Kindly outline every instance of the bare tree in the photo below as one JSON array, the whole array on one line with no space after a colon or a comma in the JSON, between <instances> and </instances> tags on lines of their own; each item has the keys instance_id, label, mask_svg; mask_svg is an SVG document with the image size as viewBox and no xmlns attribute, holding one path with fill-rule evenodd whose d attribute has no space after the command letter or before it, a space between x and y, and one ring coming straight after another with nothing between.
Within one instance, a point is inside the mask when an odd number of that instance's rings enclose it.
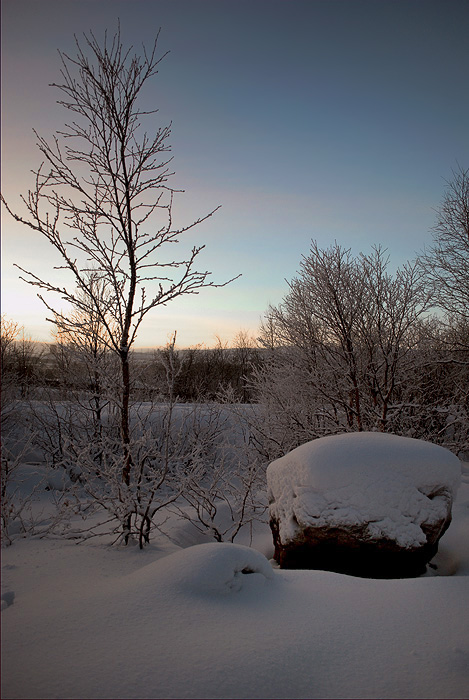
<instances>
[{"instance_id":1,"label":"bare tree","mask_svg":"<svg viewBox=\"0 0 469 700\"><path fill-rule=\"evenodd\" d=\"M1 323L1 372L2 376L1 397L2 424L4 436L6 432L7 424L11 422L14 411L15 401L19 398L26 398L32 389L40 383L42 376L43 349L39 343L35 343L25 335L24 328L2 314Z\"/></svg>"},{"instance_id":2,"label":"bare tree","mask_svg":"<svg viewBox=\"0 0 469 700\"><path fill-rule=\"evenodd\" d=\"M336 244L323 251L313 241L309 255L303 258L299 275L289 283L289 291L280 305L269 309L261 331L261 340L267 349L266 364L253 372L260 402L266 411L258 421L254 434L267 457L271 458L303 442L325 434L346 430L399 430L399 416L404 407L405 379L407 366L415 362L415 347L420 337L418 330L429 301L418 264L406 264L392 276L388 271L389 259L378 246L369 254L356 257Z\"/></svg>"},{"instance_id":3,"label":"bare tree","mask_svg":"<svg viewBox=\"0 0 469 700\"><path fill-rule=\"evenodd\" d=\"M437 222L433 229L433 244L421 257L420 261L425 274L428 286L433 294L435 305L446 312L445 316L440 318L431 339L433 355L429 363L428 376L438 374L438 383L431 389L434 394L436 385L440 389L438 400L438 409L440 416L446 412L455 444L467 455L468 446L469 386L468 379L469 355L469 169L459 166L452 173L452 178L446 182L446 189L441 204L437 210ZM446 424L443 431L448 432Z\"/></svg>"},{"instance_id":4,"label":"bare tree","mask_svg":"<svg viewBox=\"0 0 469 700\"><path fill-rule=\"evenodd\" d=\"M15 402L17 398L17 389L18 381L16 361L16 340L21 331L20 325L2 313L1 320L0 347L1 351L1 390L0 394L1 402L1 411L2 437L4 442L6 432L9 428L15 413Z\"/></svg>"},{"instance_id":5,"label":"bare tree","mask_svg":"<svg viewBox=\"0 0 469 700\"><path fill-rule=\"evenodd\" d=\"M102 421L103 411L110 401L115 401L116 393L111 386L115 383L116 368L115 363L115 355L111 356L106 340L107 332L100 315L90 300L90 296L98 301L97 307L104 313L111 299L112 293L105 279L100 278L95 270L87 272L88 284L86 291L78 290L77 294L81 303L79 307L72 310L66 319L58 319L56 323L56 339L57 343L54 353L57 365L62 365L62 377L68 379L69 389L73 389L74 399L79 401L87 413L92 413L95 440L102 436ZM108 317L108 328L115 330L115 323ZM89 311L84 311L82 306L89 307Z\"/></svg>"},{"instance_id":6,"label":"bare tree","mask_svg":"<svg viewBox=\"0 0 469 700\"><path fill-rule=\"evenodd\" d=\"M461 316L467 320L469 316L469 169L459 168L453 174L452 179L447 182L447 186L442 203L437 211L437 222L434 228L434 243L422 257L421 261L424 267L429 283L433 287L438 305L449 313Z\"/></svg>"},{"instance_id":7,"label":"bare tree","mask_svg":"<svg viewBox=\"0 0 469 700\"><path fill-rule=\"evenodd\" d=\"M209 278L210 272L197 270L195 265L203 246L193 247L187 257L173 258L165 252L180 241L181 235L211 216L216 210L182 228L174 228L172 215L175 190L169 186L169 147L170 125L158 128L151 134L143 130L142 121L150 120L152 130L155 111L145 111L139 105L143 88L156 74L163 57L157 58L157 37L151 51L139 55L124 47L119 30L110 41L106 35L102 47L91 32L81 45L76 39L77 56L62 55L62 83L53 85L63 94L59 103L68 110L72 120L50 142L36 134L44 162L36 173L35 188L22 198L27 214L18 214L1 198L13 218L42 234L58 253L62 261L61 268L71 273L74 287L62 287L20 267L26 281L44 291L57 293L76 310L97 320L103 329L102 342L118 356L120 363L120 406L122 451L122 479L128 488L132 479L129 412L130 382L129 353L144 317L153 309L182 295L196 293L203 287L216 286ZM68 331L84 328L80 320L55 309L39 294L52 315L51 322ZM89 282L90 269L110 294L104 299ZM129 514L123 521L124 530L129 529Z\"/></svg>"},{"instance_id":8,"label":"bare tree","mask_svg":"<svg viewBox=\"0 0 469 700\"><path fill-rule=\"evenodd\" d=\"M254 368L260 364L260 351L255 338L246 331L241 329L235 336L232 341L234 361L236 365L237 372L236 381L237 394L243 403L247 403L251 399L249 387L250 376Z\"/></svg>"},{"instance_id":9,"label":"bare tree","mask_svg":"<svg viewBox=\"0 0 469 700\"><path fill-rule=\"evenodd\" d=\"M359 321L360 342L364 350L364 389L368 396L369 425L377 424L380 430L387 431L389 422L392 428L397 429L397 418L403 404L399 401L405 393L405 385L409 367L416 364L416 348L420 347L422 323L422 318L431 303L431 297L425 289L424 279L418 261L404 264L393 276L388 273L389 258L378 246L369 256L362 255L360 264L365 285L364 308Z\"/></svg>"},{"instance_id":10,"label":"bare tree","mask_svg":"<svg viewBox=\"0 0 469 700\"><path fill-rule=\"evenodd\" d=\"M6 314L2 314L0 323L1 329L0 339L1 363L2 370L6 369L12 362L12 357L14 354L15 341L20 333L21 329L18 324L18 323L7 317Z\"/></svg>"}]
</instances>

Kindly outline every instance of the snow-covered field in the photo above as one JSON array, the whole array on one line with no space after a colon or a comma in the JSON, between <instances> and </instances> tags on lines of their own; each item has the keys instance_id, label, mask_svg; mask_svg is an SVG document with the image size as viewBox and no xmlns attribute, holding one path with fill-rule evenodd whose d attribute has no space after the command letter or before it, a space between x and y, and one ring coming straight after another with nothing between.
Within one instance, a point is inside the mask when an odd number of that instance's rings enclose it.
<instances>
[{"instance_id":1,"label":"snow-covered field","mask_svg":"<svg viewBox=\"0 0 469 700\"><path fill-rule=\"evenodd\" d=\"M208 543L185 522L174 529L174 542L160 535L142 552L136 547L113 547L94 539L79 544L61 539L18 538L2 555L2 698L469 698L469 464L464 464L463 478L453 510L453 522L441 541L439 553L423 578L384 580L362 579L324 571L284 571L271 567L273 547L268 525L259 524L249 549L247 533L236 540L241 544Z\"/></svg>"}]
</instances>

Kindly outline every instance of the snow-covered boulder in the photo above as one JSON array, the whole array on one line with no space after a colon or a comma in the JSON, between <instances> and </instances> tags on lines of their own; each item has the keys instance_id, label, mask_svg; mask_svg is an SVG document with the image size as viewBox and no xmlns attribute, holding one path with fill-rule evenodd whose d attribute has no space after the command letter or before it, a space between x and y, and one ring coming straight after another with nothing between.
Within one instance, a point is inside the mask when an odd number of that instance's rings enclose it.
<instances>
[{"instance_id":1,"label":"snow-covered boulder","mask_svg":"<svg viewBox=\"0 0 469 700\"><path fill-rule=\"evenodd\" d=\"M460 482L461 466L459 459L447 449L421 440L380 433L360 432L325 437L308 442L271 463L266 471L270 508L270 521L275 547L275 558L282 568L299 569L324 569L361 576L390 578L416 576L424 572L427 564L437 552L439 540L450 524L453 498Z\"/></svg>"}]
</instances>

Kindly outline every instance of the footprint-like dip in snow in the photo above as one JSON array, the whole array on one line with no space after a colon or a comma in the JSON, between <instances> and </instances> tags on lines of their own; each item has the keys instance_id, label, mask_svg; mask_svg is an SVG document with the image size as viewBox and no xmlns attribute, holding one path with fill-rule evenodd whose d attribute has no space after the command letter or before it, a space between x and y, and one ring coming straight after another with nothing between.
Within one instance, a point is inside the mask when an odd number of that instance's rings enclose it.
<instances>
[{"instance_id":1,"label":"footprint-like dip in snow","mask_svg":"<svg viewBox=\"0 0 469 700\"><path fill-rule=\"evenodd\" d=\"M13 605L15 594L13 591L7 591L1 594L1 611Z\"/></svg>"}]
</instances>

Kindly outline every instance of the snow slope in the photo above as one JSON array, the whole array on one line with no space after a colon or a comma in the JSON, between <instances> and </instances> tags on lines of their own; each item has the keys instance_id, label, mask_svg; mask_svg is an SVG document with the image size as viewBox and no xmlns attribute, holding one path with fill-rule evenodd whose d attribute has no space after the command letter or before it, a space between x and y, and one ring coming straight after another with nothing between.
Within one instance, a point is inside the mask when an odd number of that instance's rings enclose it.
<instances>
[{"instance_id":1,"label":"snow slope","mask_svg":"<svg viewBox=\"0 0 469 700\"><path fill-rule=\"evenodd\" d=\"M265 529L258 532L252 549L237 545L209 543L182 549L161 538L145 549L108 547L91 541L78 545L60 540L19 539L2 553L2 614L2 698L469 698L469 628L467 622L469 594L469 470L467 466L453 512L453 522L441 542L440 551L426 577L402 580L369 580L320 571L284 571L273 569L263 554L272 556Z\"/></svg>"}]
</instances>

